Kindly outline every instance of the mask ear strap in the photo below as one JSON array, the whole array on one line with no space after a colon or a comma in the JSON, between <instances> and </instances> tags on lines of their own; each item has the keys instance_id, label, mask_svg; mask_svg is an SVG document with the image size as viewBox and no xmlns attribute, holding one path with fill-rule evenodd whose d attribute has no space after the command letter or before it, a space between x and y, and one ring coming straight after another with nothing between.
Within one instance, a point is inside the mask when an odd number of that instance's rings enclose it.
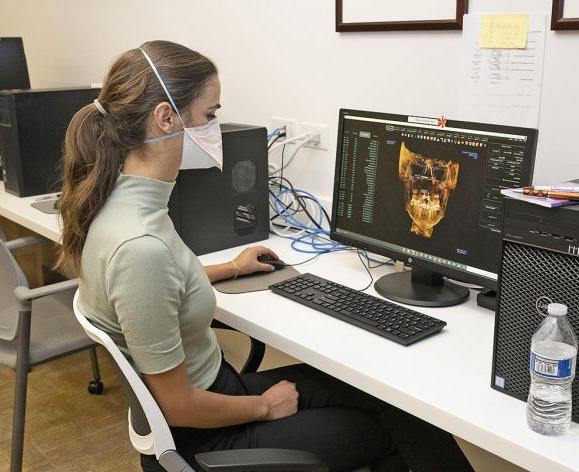
<instances>
[{"instance_id":1,"label":"mask ear strap","mask_svg":"<svg viewBox=\"0 0 579 472\"><path fill-rule=\"evenodd\" d=\"M185 132L183 131L179 131L168 135L160 136L154 138L150 138L143 141L144 144L149 144L158 142L170 139L177 136L181 135Z\"/></svg>"},{"instance_id":2,"label":"mask ear strap","mask_svg":"<svg viewBox=\"0 0 579 472\"><path fill-rule=\"evenodd\" d=\"M177 107L159 73L156 67L147 53L141 48L139 48L144 55L149 64L159 81L171 104L178 116L184 128L187 128L179 112Z\"/></svg>"}]
</instances>

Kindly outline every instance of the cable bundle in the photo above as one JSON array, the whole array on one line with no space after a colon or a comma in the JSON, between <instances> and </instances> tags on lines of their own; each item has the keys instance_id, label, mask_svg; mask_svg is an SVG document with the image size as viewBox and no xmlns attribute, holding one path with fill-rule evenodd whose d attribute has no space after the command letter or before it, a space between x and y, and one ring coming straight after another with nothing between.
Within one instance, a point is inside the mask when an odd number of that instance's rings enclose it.
<instances>
[{"instance_id":1,"label":"cable bundle","mask_svg":"<svg viewBox=\"0 0 579 472\"><path fill-rule=\"evenodd\" d=\"M329 230L324 229L324 217L329 227L330 218L320 202L314 195L304 190L297 189L284 177L270 177L270 205L274 213L270 223L270 230L279 236L292 239L292 248L298 252L315 254L345 249L347 247L329 239Z\"/></svg>"}]
</instances>

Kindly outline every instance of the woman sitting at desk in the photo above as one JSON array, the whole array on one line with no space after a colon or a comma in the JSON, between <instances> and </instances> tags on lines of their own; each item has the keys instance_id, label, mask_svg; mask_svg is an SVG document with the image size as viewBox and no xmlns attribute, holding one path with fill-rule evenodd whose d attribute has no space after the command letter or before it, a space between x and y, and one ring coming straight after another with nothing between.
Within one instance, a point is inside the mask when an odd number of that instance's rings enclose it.
<instances>
[{"instance_id":1,"label":"woman sitting at desk","mask_svg":"<svg viewBox=\"0 0 579 472\"><path fill-rule=\"evenodd\" d=\"M239 376L225 361L210 325L217 304L210 282L274 268L257 261L258 254L276 255L265 246L246 249L230 262L204 268L178 236L168 215L167 205L179 169L222 167L221 131L215 115L220 106L220 83L215 65L205 57L181 45L165 41L152 41L123 54L111 67L98 100L77 112L67 130L64 154L64 177L61 211L64 224L61 264L71 263L81 276L79 308L100 328L108 332L123 351L131 357L170 425L178 452L191 463L196 452L218 449L259 448L291 448L315 452L334 470L350 470L367 463L375 470L408 471L384 424L377 417L389 406L308 366L299 365ZM153 456L141 456L143 470L162 470Z\"/></svg>"}]
</instances>

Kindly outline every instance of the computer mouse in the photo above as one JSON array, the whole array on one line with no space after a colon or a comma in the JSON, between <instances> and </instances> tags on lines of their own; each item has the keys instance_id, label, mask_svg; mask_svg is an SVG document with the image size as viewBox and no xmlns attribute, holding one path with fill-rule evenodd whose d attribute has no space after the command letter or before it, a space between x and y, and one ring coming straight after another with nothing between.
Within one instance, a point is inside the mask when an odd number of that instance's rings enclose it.
<instances>
[{"instance_id":1,"label":"computer mouse","mask_svg":"<svg viewBox=\"0 0 579 472\"><path fill-rule=\"evenodd\" d=\"M263 254L265 255L258 255L257 259L260 263L272 265L275 269L275 270L279 270L283 268L286 264L281 259L277 259L271 256L267 255Z\"/></svg>"}]
</instances>

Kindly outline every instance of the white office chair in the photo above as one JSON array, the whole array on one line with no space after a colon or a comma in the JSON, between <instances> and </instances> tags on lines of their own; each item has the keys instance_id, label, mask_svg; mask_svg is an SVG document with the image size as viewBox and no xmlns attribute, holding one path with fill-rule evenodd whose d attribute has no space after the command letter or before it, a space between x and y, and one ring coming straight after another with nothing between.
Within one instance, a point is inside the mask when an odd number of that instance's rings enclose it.
<instances>
[{"instance_id":1,"label":"white office chair","mask_svg":"<svg viewBox=\"0 0 579 472\"><path fill-rule=\"evenodd\" d=\"M94 326L78 309L78 299L79 293L77 289L73 304L75 316L89 337L106 348L119 369L128 398L129 404L128 419L129 435L132 445L138 452L148 455L154 454L161 465L167 472L191 472L195 470L178 453L169 427L158 405L133 366L112 340L108 334ZM252 471L295 471L324 472L328 469L313 453L282 449L245 449L200 453L194 457L204 470L213 472Z\"/></svg>"},{"instance_id":2,"label":"white office chair","mask_svg":"<svg viewBox=\"0 0 579 472\"><path fill-rule=\"evenodd\" d=\"M85 349L90 349L94 378L89 385L89 392L94 393L101 393L103 389L94 344L77 325L71 309L74 290L78 285L78 280L71 280L33 289L29 288L27 279L11 253L13 250L41 242L37 237L26 237L6 242L0 238L0 364L16 370L11 452L11 472L20 472L22 465L28 372L31 367L58 357Z\"/></svg>"}]
</instances>

